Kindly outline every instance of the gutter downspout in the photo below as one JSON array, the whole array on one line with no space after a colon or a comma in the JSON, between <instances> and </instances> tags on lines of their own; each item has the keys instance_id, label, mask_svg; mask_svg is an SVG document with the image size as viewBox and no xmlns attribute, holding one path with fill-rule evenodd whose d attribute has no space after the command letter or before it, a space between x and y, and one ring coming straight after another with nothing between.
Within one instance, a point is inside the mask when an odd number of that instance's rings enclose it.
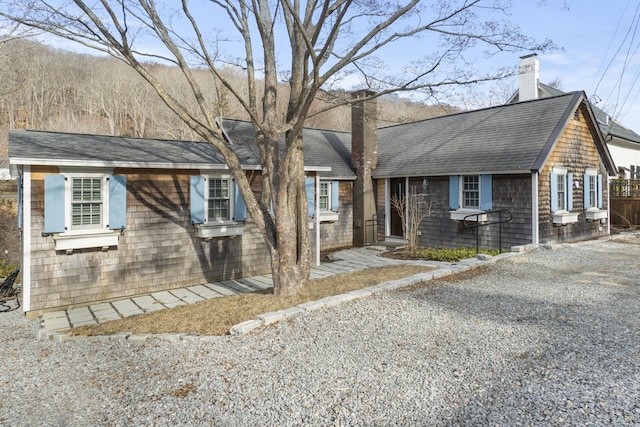
<instances>
[{"instance_id":1,"label":"gutter downspout","mask_svg":"<svg viewBox=\"0 0 640 427\"><path fill-rule=\"evenodd\" d=\"M535 245L539 244L539 181L539 174L537 171L533 171L531 175L532 189L532 241L531 243Z\"/></svg>"}]
</instances>

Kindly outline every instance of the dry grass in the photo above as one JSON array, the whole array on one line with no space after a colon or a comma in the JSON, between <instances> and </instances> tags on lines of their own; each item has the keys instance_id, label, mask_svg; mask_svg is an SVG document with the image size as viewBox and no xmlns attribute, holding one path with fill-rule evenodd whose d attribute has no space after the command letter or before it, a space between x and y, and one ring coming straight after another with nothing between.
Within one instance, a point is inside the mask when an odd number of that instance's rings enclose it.
<instances>
[{"instance_id":1,"label":"dry grass","mask_svg":"<svg viewBox=\"0 0 640 427\"><path fill-rule=\"evenodd\" d=\"M214 299L195 304L182 306L153 313L126 318L93 326L85 326L71 330L73 335L100 335L127 332L138 334L178 333L208 335L226 335L233 325L252 319L261 314L289 308L303 303L368 287L380 283L397 279L432 270L432 268L414 265L399 265L395 266L368 269L359 272L343 274L321 279L312 280L296 297L275 297L270 290Z\"/></svg>"}]
</instances>

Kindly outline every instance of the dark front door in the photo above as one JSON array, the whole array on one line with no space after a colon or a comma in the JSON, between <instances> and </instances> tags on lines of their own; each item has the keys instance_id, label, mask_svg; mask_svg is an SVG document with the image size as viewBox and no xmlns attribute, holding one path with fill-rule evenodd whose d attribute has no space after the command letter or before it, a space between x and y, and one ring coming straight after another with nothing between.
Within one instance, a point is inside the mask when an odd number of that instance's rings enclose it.
<instances>
[{"instance_id":1,"label":"dark front door","mask_svg":"<svg viewBox=\"0 0 640 427\"><path fill-rule=\"evenodd\" d=\"M400 216L397 209L391 203L390 210L390 220L391 236L398 237L403 237L402 224ZM406 182L405 178L391 178L390 181L390 194L391 200L396 196L399 200L403 200L406 190Z\"/></svg>"}]
</instances>

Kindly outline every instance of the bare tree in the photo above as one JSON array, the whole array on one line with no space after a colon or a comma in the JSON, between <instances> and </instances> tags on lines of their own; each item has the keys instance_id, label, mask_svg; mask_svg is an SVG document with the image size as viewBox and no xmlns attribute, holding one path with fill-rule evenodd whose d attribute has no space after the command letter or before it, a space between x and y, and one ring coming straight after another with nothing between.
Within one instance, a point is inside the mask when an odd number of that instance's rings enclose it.
<instances>
[{"instance_id":1,"label":"bare tree","mask_svg":"<svg viewBox=\"0 0 640 427\"><path fill-rule=\"evenodd\" d=\"M212 144L223 156L245 200L249 214L262 234L269 250L274 280L274 292L278 295L292 295L307 282L310 271L310 247L304 177L302 128L318 93L336 86L347 76L360 81L359 85L378 92L376 96L401 91L423 91L428 96L447 86L497 79L506 74L503 69L481 75L472 68L475 58L467 56L471 52L515 50L539 51L549 47L550 43L536 44L507 21L493 20L493 16L505 17L509 1L477 0L435 1L429 4L415 0L402 0L397 2L344 0L308 1L272 0L213 0L195 5L187 0L182 0L178 10L156 7L156 0L103 0L88 2L77 0L61 7L42 0L26 12L19 0L2 0L0 15L29 27L48 32L118 58L139 73L153 88L170 109L200 138ZM262 188L260 200L255 197L239 160L216 124L216 115L224 115L217 102L217 94L207 93L193 73L195 68L208 70L212 84L223 89L239 103L253 124L262 170ZM195 100L195 108L179 100L170 88L155 76L148 61L171 64L179 69ZM396 60L389 68L378 58L393 49L407 48L409 41L419 39L412 47L422 46L426 54L398 68ZM243 71L246 87L242 90L220 71L229 65ZM280 81L286 80L285 97ZM275 215L270 214L271 199Z\"/></svg>"},{"instance_id":2,"label":"bare tree","mask_svg":"<svg viewBox=\"0 0 640 427\"><path fill-rule=\"evenodd\" d=\"M407 194L399 196L395 194L391 197L391 207L396 210L400 218L402 224L403 238L406 243L406 249L414 253L418 247L418 238L421 224L423 219L431 215L432 202L427 200L425 194L418 192L416 188L412 187Z\"/></svg>"}]
</instances>

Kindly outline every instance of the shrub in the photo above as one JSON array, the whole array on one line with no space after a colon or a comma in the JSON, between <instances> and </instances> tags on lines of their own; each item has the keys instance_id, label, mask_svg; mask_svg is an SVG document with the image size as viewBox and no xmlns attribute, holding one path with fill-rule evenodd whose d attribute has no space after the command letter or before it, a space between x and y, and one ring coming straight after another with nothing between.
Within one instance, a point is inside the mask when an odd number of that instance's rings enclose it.
<instances>
[{"instance_id":1,"label":"shrub","mask_svg":"<svg viewBox=\"0 0 640 427\"><path fill-rule=\"evenodd\" d=\"M450 262L456 262L468 258L473 258L476 254L475 249L464 247L460 248L451 249L429 248L420 249L416 253L417 258L426 259L437 261ZM494 250L480 249L480 253L488 254L493 256L497 255L500 251Z\"/></svg>"}]
</instances>

